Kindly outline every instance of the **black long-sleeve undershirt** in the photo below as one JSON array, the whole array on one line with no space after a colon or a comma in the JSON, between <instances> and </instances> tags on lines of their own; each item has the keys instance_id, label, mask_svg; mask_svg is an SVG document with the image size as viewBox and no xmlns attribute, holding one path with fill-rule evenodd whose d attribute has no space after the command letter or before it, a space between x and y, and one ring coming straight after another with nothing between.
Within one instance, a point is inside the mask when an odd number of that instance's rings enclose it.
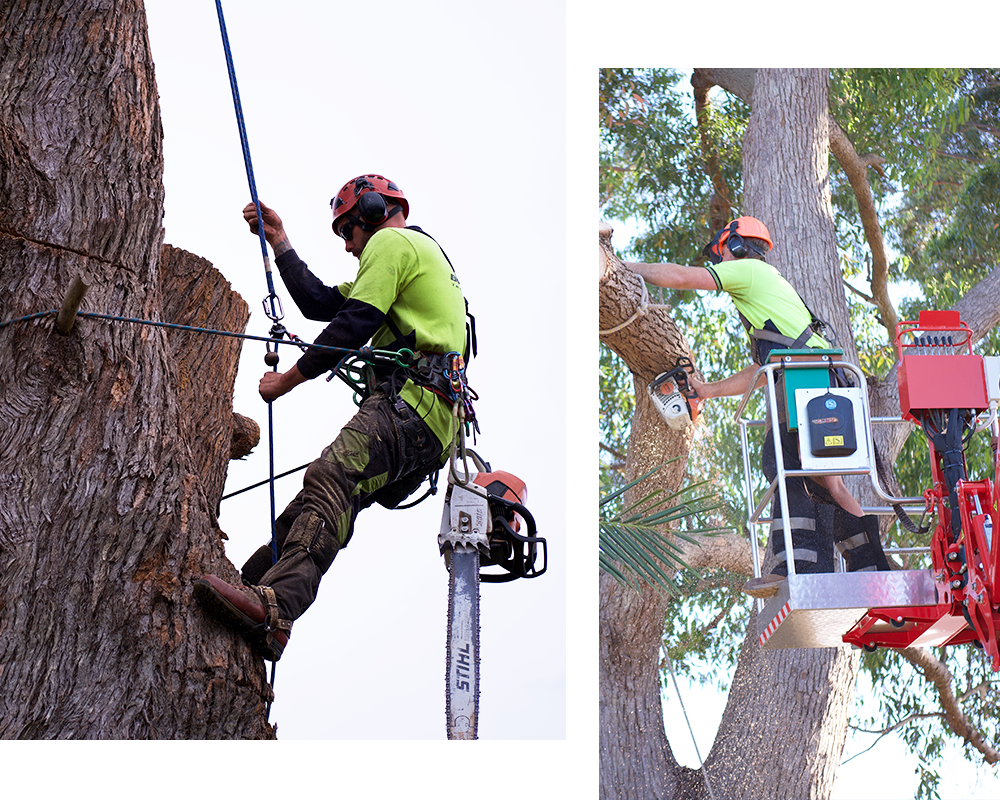
<instances>
[{"instance_id":1,"label":"black long-sleeve undershirt","mask_svg":"<svg viewBox=\"0 0 1000 800\"><path fill-rule=\"evenodd\" d=\"M282 281L296 305L307 319L331 323L314 340L316 344L355 350L367 344L382 326L387 318L383 312L368 303L343 297L338 289L322 283L292 249L281 254L275 259ZM343 355L328 351L309 349L297 362L299 372L309 380L336 367Z\"/></svg>"}]
</instances>

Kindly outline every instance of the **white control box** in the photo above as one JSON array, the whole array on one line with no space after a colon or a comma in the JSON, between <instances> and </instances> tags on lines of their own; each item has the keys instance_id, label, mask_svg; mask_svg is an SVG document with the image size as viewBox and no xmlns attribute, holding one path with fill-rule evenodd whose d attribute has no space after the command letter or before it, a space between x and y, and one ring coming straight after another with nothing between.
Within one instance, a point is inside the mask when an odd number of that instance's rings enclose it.
<instances>
[{"instance_id":1,"label":"white control box","mask_svg":"<svg viewBox=\"0 0 1000 800\"><path fill-rule=\"evenodd\" d=\"M987 394L988 400L1000 402L1000 356L984 356L983 360L985 371Z\"/></svg>"}]
</instances>

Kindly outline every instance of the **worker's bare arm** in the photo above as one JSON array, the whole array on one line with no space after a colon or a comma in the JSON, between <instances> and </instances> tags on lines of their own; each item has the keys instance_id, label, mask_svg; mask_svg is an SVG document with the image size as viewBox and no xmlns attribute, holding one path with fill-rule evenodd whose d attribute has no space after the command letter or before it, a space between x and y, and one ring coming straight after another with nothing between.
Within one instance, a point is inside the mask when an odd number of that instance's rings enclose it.
<instances>
[{"instance_id":1,"label":"worker's bare arm","mask_svg":"<svg viewBox=\"0 0 1000 800\"><path fill-rule=\"evenodd\" d=\"M680 289L717 290L718 286L711 274L707 269L700 267L692 267L670 263L647 264L633 262L626 265L652 285L668 288Z\"/></svg>"},{"instance_id":2,"label":"worker's bare arm","mask_svg":"<svg viewBox=\"0 0 1000 800\"><path fill-rule=\"evenodd\" d=\"M703 383L691 377L689 381L699 398L725 397L730 396L742 396L749 388L758 367L754 364L750 364L739 372L722 380L708 383ZM761 385L762 381L759 378L755 387Z\"/></svg>"}]
</instances>

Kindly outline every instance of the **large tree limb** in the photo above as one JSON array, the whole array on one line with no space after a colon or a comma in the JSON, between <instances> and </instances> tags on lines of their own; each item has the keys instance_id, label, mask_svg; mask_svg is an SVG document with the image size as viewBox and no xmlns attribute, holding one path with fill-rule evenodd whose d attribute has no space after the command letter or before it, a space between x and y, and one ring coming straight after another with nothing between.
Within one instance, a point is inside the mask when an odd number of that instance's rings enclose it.
<instances>
[{"instance_id":1,"label":"large tree limb","mask_svg":"<svg viewBox=\"0 0 1000 800\"><path fill-rule=\"evenodd\" d=\"M953 308L960 313L961 317L975 333L975 341L979 340L1000 323L1000 304L995 300L1000 294L1000 266L993 266L982 280L968 291L963 297L956 302Z\"/></svg>"},{"instance_id":2,"label":"large tree limb","mask_svg":"<svg viewBox=\"0 0 1000 800\"><path fill-rule=\"evenodd\" d=\"M623 263L614 253L611 244L612 228L604 223L599 230L599 283L602 288L599 297L599 327L602 341L624 360L637 381L647 383L660 372L674 365L679 355L695 360L682 332L671 317L666 306L651 304L643 280ZM638 398L641 403L646 392L640 392Z\"/></svg>"},{"instance_id":3,"label":"large tree limb","mask_svg":"<svg viewBox=\"0 0 1000 800\"><path fill-rule=\"evenodd\" d=\"M691 81L694 92L697 126L700 143L708 174L713 186L713 193L710 203L710 229L715 230L721 229L732 217L732 193L723 175L717 149L709 131L709 111L708 92L714 84L696 71L692 76Z\"/></svg>"},{"instance_id":4,"label":"large tree limb","mask_svg":"<svg viewBox=\"0 0 1000 800\"><path fill-rule=\"evenodd\" d=\"M944 711L944 717L953 732L967 741L981 753L985 762L989 764L994 764L1000 761L1000 753L986 741L965 714L953 689L953 677L946 664L933 656L928 649L911 647L900 650L900 654L921 671L926 680L933 683L938 693L940 703Z\"/></svg>"},{"instance_id":5,"label":"large tree limb","mask_svg":"<svg viewBox=\"0 0 1000 800\"><path fill-rule=\"evenodd\" d=\"M894 337L898 318L888 293L888 272L889 260L874 198L868 179L868 167L879 169L885 159L872 155L860 156L840 126L831 117L829 135L831 151L843 169L853 190L858 207L859 215L872 258L871 293L880 316L880 321L886 329L890 338Z\"/></svg>"}]
</instances>

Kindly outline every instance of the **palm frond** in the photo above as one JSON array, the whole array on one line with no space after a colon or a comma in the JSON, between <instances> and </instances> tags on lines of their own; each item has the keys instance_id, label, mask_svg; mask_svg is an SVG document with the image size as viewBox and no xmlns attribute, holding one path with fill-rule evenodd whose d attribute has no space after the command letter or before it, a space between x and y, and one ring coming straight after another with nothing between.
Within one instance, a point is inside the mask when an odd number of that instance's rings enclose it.
<instances>
[{"instance_id":1,"label":"palm frond","mask_svg":"<svg viewBox=\"0 0 1000 800\"><path fill-rule=\"evenodd\" d=\"M677 543L678 539L694 544L698 543L690 534L699 533L711 535L722 529L689 524L683 530L663 528L670 523L691 522L694 517L704 515L722 507L713 496L690 497L691 493L706 483L700 482L668 495L658 489L616 513L608 512L609 505L662 468L657 467L627 484L599 499L599 566L621 584L639 590L644 583L676 596L678 591L672 574L690 567L683 561L683 550Z\"/></svg>"}]
</instances>

